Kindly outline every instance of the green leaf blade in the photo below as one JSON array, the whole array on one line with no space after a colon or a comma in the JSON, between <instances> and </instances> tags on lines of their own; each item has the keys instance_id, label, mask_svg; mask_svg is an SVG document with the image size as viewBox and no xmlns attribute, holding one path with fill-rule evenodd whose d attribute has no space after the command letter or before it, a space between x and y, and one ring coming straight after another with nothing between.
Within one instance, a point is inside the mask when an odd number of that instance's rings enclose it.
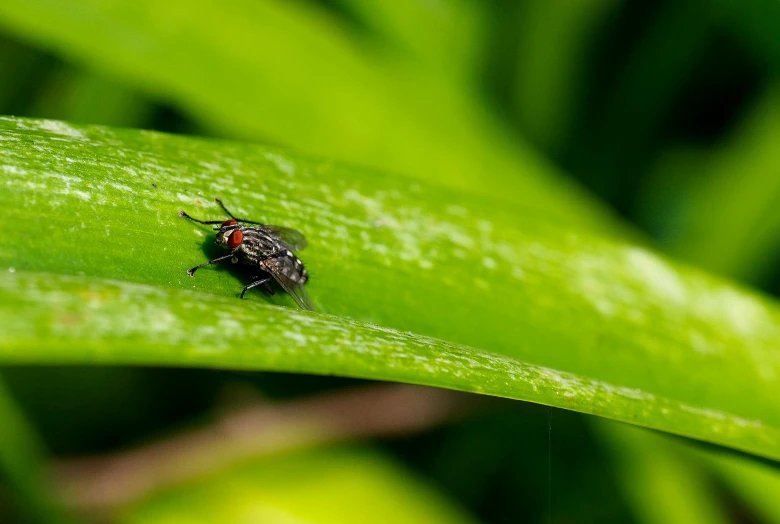
<instances>
[{"instance_id":1,"label":"green leaf blade","mask_svg":"<svg viewBox=\"0 0 780 524\"><path fill-rule=\"evenodd\" d=\"M236 367L322 373L419 383L524 399L614 418L777 457L780 417L775 398L780 386L780 311L776 304L700 272L669 262L643 247L598 236L585 227L557 221L496 201L260 146L42 121L3 119L0 124L3 147L0 227L10 233L0 238L0 266L42 279L48 274L69 291L53 295L66 302L92 281L148 286L161 296L139 294L133 302L109 301L118 308L106 318L105 341L89 342L92 331L83 325L66 345L54 331L37 341L23 336L33 327L18 317L21 306L34 311L35 292L19 303L22 292L11 289L4 298L3 325L21 321L12 338L5 339L5 360L103 362ZM243 303L235 298L248 277L229 268L204 268L191 280L184 271L215 254L212 229L185 221L176 214L181 207L199 218L222 218L213 198L220 197L239 215L303 230L311 245L301 255L312 276L308 290L325 317L289 313L301 322L321 318L349 324L349 318L450 342L489 355L477 363L490 369L491 359L534 366L573 379L547 380L541 371L517 387L507 369L496 369L465 379L471 360L449 358L447 367L438 369L420 347L410 352L345 353L345 361L292 354L277 362L263 333L236 342L236 353L203 356L191 348L223 347L225 330L253 329L273 321L265 315L242 317L241 323L210 324L213 334L187 335L211 314L249 310L265 300L259 292ZM202 293L177 297L189 304L221 300L181 320L181 327L161 325L162 334L181 333L168 353L151 351L161 340L138 333L122 342L130 327L119 321L139 312L143 301L165 308L136 320L153 326L165 317L172 295L187 289ZM296 324L281 320L277 336L294 346ZM318 343L318 328L305 330L307 346ZM79 284L59 280L83 274ZM394 358L404 363L388 372ZM569 380L577 386L566 396Z\"/></svg>"}]
</instances>

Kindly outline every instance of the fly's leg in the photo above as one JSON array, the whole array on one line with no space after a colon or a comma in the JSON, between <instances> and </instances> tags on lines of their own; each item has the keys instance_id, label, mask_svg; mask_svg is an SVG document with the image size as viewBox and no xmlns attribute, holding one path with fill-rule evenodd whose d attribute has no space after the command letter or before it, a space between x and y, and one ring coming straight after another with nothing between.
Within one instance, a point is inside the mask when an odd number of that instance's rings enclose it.
<instances>
[{"instance_id":1,"label":"fly's leg","mask_svg":"<svg viewBox=\"0 0 780 524\"><path fill-rule=\"evenodd\" d=\"M271 278L270 276L267 276L255 281L251 283L244 287L240 295L240 298L243 299L246 292L248 290L261 285L265 285L266 289L269 289L268 283L270 282ZM270 293L273 294L273 292Z\"/></svg>"},{"instance_id":2,"label":"fly's leg","mask_svg":"<svg viewBox=\"0 0 780 524\"><path fill-rule=\"evenodd\" d=\"M276 293L271 284L272 278L270 274L264 271L262 274L253 277L252 282L249 286L245 287L241 294L242 298L246 290L263 284L264 290L270 295L272 296Z\"/></svg>"},{"instance_id":3,"label":"fly's leg","mask_svg":"<svg viewBox=\"0 0 780 524\"><path fill-rule=\"evenodd\" d=\"M244 287L240 295L242 299L247 290L251 289L258 286L263 285L266 292L271 296L275 295L275 291L271 285L272 277L268 272L263 272L265 274L253 277L253 282ZM274 252L273 254L262 259L262 261L277 257L281 253ZM229 213L228 211L229 216L234 217ZM218 202L222 203L217 199Z\"/></svg>"},{"instance_id":4,"label":"fly's leg","mask_svg":"<svg viewBox=\"0 0 780 524\"><path fill-rule=\"evenodd\" d=\"M201 264L192 268L187 270L187 274L191 277L193 277L195 272L200 268L233 258L235 256L231 253L226 255L222 256Z\"/></svg>"}]
</instances>

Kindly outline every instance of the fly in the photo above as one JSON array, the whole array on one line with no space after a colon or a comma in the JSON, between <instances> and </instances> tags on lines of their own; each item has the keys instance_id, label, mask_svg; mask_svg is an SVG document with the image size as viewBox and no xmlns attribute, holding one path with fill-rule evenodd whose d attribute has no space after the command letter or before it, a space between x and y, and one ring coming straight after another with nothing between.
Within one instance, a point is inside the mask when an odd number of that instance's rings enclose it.
<instances>
[{"instance_id":1,"label":"fly","mask_svg":"<svg viewBox=\"0 0 780 524\"><path fill-rule=\"evenodd\" d=\"M238 218L228 211L220 199L215 200L231 219L225 220L204 221L192 217L183 211L179 211L179 216L200 224L217 225L216 244L230 252L186 271L191 278L199 268L225 261L247 265L258 272L253 281L242 289L240 299L250 289L261 286L270 294L275 294L269 282L273 279L285 290L302 309L314 311L313 305L305 288L309 276L300 259L293 252L302 250L308 245L305 238L299 231L289 228L264 224L254 221Z\"/></svg>"}]
</instances>

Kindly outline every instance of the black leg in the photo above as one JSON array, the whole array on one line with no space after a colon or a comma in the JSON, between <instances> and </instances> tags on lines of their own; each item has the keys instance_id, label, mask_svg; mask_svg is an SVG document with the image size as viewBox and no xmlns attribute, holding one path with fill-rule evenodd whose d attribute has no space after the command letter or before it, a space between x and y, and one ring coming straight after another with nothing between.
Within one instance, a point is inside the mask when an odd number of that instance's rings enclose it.
<instances>
[{"instance_id":1,"label":"black leg","mask_svg":"<svg viewBox=\"0 0 780 524\"><path fill-rule=\"evenodd\" d=\"M260 280L264 281L263 282L264 288L267 293L272 296L275 294L275 290L273 288L271 284L272 279L271 276L268 272L263 272L262 274L252 277L253 282Z\"/></svg>"},{"instance_id":2,"label":"black leg","mask_svg":"<svg viewBox=\"0 0 780 524\"><path fill-rule=\"evenodd\" d=\"M231 259L234 255L231 253L214 259L187 270L187 274L192 277L197 269L210 265L226 260Z\"/></svg>"},{"instance_id":3,"label":"black leg","mask_svg":"<svg viewBox=\"0 0 780 524\"><path fill-rule=\"evenodd\" d=\"M229 217L239 222L247 223L252 224L263 225L263 223L258 222L239 218L235 217L225 206L221 200L217 198L215 200Z\"/></svg>"},{"instance_id":4,"label":"black leg","mask_svg":"<svg viewBox=\"0 0 780 524\"><path fill-rule=\"evenodd\" d=\"M244 287L240 295L240 297L242 300L246 291L255 287L266 284L272 279L268 276L261 279L251 283Z\"/></svg>"}]
</instances>

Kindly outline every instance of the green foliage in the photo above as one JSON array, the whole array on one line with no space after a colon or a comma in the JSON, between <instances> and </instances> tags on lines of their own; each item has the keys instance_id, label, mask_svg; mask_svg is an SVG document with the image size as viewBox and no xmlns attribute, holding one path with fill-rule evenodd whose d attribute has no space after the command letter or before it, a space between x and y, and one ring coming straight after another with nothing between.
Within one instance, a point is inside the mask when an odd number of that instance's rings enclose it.
<instances>
[{"instance_id":1,"label":"green foliage","mask_svg":"<svg viewBox=\"0 0 780 524\"><path fill-rule=\"evenodd\" d=\"M678 256L710 270L749 282L759 283L767 278L780 260L780 215L777 211L780 200L780 177L775 174L780 157L776 144L780 131L780 92L774 84L750 108L733 135L727 138L721 148L711 155L695 149L689 162L683 154L669 155L666 161L660 164L655 175L658 198L686 199L687 211L672 217L664 227L667 233L665 241ZM693 172L696 178L685 187L680 187L683 172Z\"/></svg>"},{"instance_id":2,"label":"green foliage","mask_svg":"<svg viewBox=\"0 0 780 524\"><path fill-rule=\"evenodd\" d=\"M312 153L413 175L421 180L499 197L534 211L607 229L617 228L609 216L584 193L559 178L555 168L518 142L465 87L418 60L402 60L383 46L344 32L332 15L312 3L300 2L279 3L248 0L225 3L202 2L196 10L186 1L129 0L107 3L97 0L70 0L61 2L8 0L0 4L0 24L4 18L9 28L76 59L176 103L224 135L281 143ZM386 31L407 31L397 26Z\"/></svg>"}]
</instances>

